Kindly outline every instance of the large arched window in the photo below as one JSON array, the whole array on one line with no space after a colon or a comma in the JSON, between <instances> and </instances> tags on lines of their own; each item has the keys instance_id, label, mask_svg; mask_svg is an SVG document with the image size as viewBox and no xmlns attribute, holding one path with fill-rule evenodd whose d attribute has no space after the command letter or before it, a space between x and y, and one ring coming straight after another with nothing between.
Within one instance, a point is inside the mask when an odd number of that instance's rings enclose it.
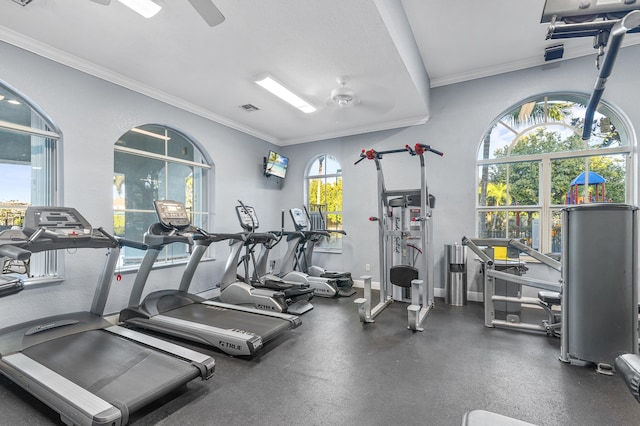
<instances>
[{"instance_id":1,"label":"large arched window","mask_svg":"<svg viewBox=\"0 0 640 426\"><path fill-rule=\"evenodd\" d=\"M633 161L632 150L633 136L623 118L605 103L601 103L593 123L586 123L594 129L590 140L585 141L581 138L588 96L576 94L551 94L530 99L504 113L492 124L480 144L478 155L477 192L477 224L479 237L522 238L533 248L545 252L561 252L561 223L560 210L569 204L604 202L629 203L631 198Z\"/></svg>"},{"instance_id":2,"label":"large arched window","mask_svg":"<svg viewBox=\"0 0 640 426\"><path fill-rule=\"evenodd\" d=\"M0 82L0 157L0 230L23 226L25 209L31 205L50 206L58 204L57 180L58 172L58 147L60 132L47 116L24 96ZM29 282L57 277L58 254L54 251L34 254L29 261Z\"/></svg>"},{"instance_id":3,"label":"large arched window","mask_svg":"<svg viewBox=\"0 0 640 426\"><path fill-rule=\"evenodd\" d=\"M334 156L323 154L311 159L305 174L306 206L311 214L313 229L342 230L342 172L341 165ZM324 240L315 246L318 250L333 251L340 251L342 247L342 233L331 233L331 237Z\"/></svg>"},{"instance_id":4,"label":"large arched window","mask_svg":"<svg viewBox=\"0 0 640 426\"><path fill-rule=\"evenodd\" d=\"M156 199L168 199L183 202L191 216L191 223L203 229L211 229L209 218L211 163L200 149L185 134L161 125L150 124L133 128L118 139L114 149L114 182L113 195L114 217L114 234L131 240L142 241L143 235L151 224L158 221L153 204ZM185 260L188 254L188 247L180 244L172 244L165 248L158 258L158 262L168 263ZM144 252L126 247L122 261L122 266L133 266L140 263Z\"/></svg>"}]
</instances>

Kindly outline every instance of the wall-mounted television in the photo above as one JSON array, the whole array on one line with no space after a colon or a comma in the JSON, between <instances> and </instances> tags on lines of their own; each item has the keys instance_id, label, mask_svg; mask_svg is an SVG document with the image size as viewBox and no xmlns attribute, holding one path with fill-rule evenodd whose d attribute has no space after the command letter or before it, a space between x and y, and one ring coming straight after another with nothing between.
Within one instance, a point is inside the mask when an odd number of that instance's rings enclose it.
<instances>
[{"instance_id":1,"label":"wall-mounted television","mask_svg":"<svg viewBox=\"0 0 640 426\"><path fill-rule=\"evenodd\" d=\"M273 151L269 151L269 155L265 159L265 176L275 176L281 178L285 178L287 170L289 159L286 157Z\"/></svg>"}]
</instances>

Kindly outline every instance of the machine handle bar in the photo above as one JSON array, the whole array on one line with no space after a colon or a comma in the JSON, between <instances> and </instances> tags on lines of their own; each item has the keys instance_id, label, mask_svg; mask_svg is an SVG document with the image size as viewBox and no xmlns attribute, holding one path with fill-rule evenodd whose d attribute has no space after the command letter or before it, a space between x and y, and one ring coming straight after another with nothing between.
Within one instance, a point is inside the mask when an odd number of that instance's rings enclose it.
<instances>
[{"instance_id":1,"label":"machine handle bar","mask_svg":"<svg viewBox=\"0 0 640 426\"><path fill-rule=\"evenodd\" d=\"M411 154L412 155L423 155L424 153L428 151L440 156L444 156L444 153L433 148L430 145L422 144L417 143L413 149L409 147L409 145L406 146L406 148Z\"/></svg>"},{"instance_id":2,"label":"machine handle bar","mask_svg":"<svg viewBox=\"0 0 640 426\"><path fill-rule=\"evenodd\" d=\"M29 259L31 255L31 252L22 248L12 245L2 245L0 248L0 257L9 257L21 261L25 261Z\"/></svg>"},{"instance_id":3,"label":"machine handle bar","mask_svg":"<svg viewBox=\"0 0 640 426\"><path fill-rule=\"evenodd\" d=\"M401 149L388 150L384 151L377 151L373 149L367 151L363 149L360 155L360 159L353 163L356 165L365 159L381 159L384 154L398 153L403 152L407 152L411 155L422 155L428 151L440 156L444 156L444 153L433 148L429 145L421 144L417 143L413 149L408 145Z\"/></svg>"}]
</instances>

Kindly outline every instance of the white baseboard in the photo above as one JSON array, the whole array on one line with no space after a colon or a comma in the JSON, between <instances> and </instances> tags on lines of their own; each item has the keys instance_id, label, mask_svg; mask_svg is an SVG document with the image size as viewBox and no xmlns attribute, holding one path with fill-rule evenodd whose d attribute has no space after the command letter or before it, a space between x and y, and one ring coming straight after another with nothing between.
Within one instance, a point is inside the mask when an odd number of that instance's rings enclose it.
<instances>
[{"instance_id":1,"label":"white baseboard","mask_svg":"<svg viewBox=\"0 0 640 426\"><path fill-rule=\"evenodd\" d=\"M483 302L483 292L469 291L467 293L467 300L475 302ZM445 298L445 289L438 287L434 289L434 297ZM359 280L355 279L354 282L354 287L359 288L364 288L364 280ZM380 282L372 282L372 289L376 290L380 290Z\"/></svg>"}]
</instances>

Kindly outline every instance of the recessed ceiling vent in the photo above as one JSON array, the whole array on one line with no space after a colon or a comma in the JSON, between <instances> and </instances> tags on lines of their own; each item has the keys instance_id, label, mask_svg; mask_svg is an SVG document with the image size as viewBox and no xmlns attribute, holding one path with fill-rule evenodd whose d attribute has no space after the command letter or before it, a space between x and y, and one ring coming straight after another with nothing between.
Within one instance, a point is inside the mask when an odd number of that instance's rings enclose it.
<instances>
[{"instance_id":1,"label":"recessed ceiling vent","mask_svg":"<svg viewBox=\"0 0 640 426\"><path fill-rule=\"evenodd\" d=\"M251 112L260 110L259 108L251 104L245 104L240 106L240 108L241 108L248 112Z\"/></svg>"}]
</instances>

